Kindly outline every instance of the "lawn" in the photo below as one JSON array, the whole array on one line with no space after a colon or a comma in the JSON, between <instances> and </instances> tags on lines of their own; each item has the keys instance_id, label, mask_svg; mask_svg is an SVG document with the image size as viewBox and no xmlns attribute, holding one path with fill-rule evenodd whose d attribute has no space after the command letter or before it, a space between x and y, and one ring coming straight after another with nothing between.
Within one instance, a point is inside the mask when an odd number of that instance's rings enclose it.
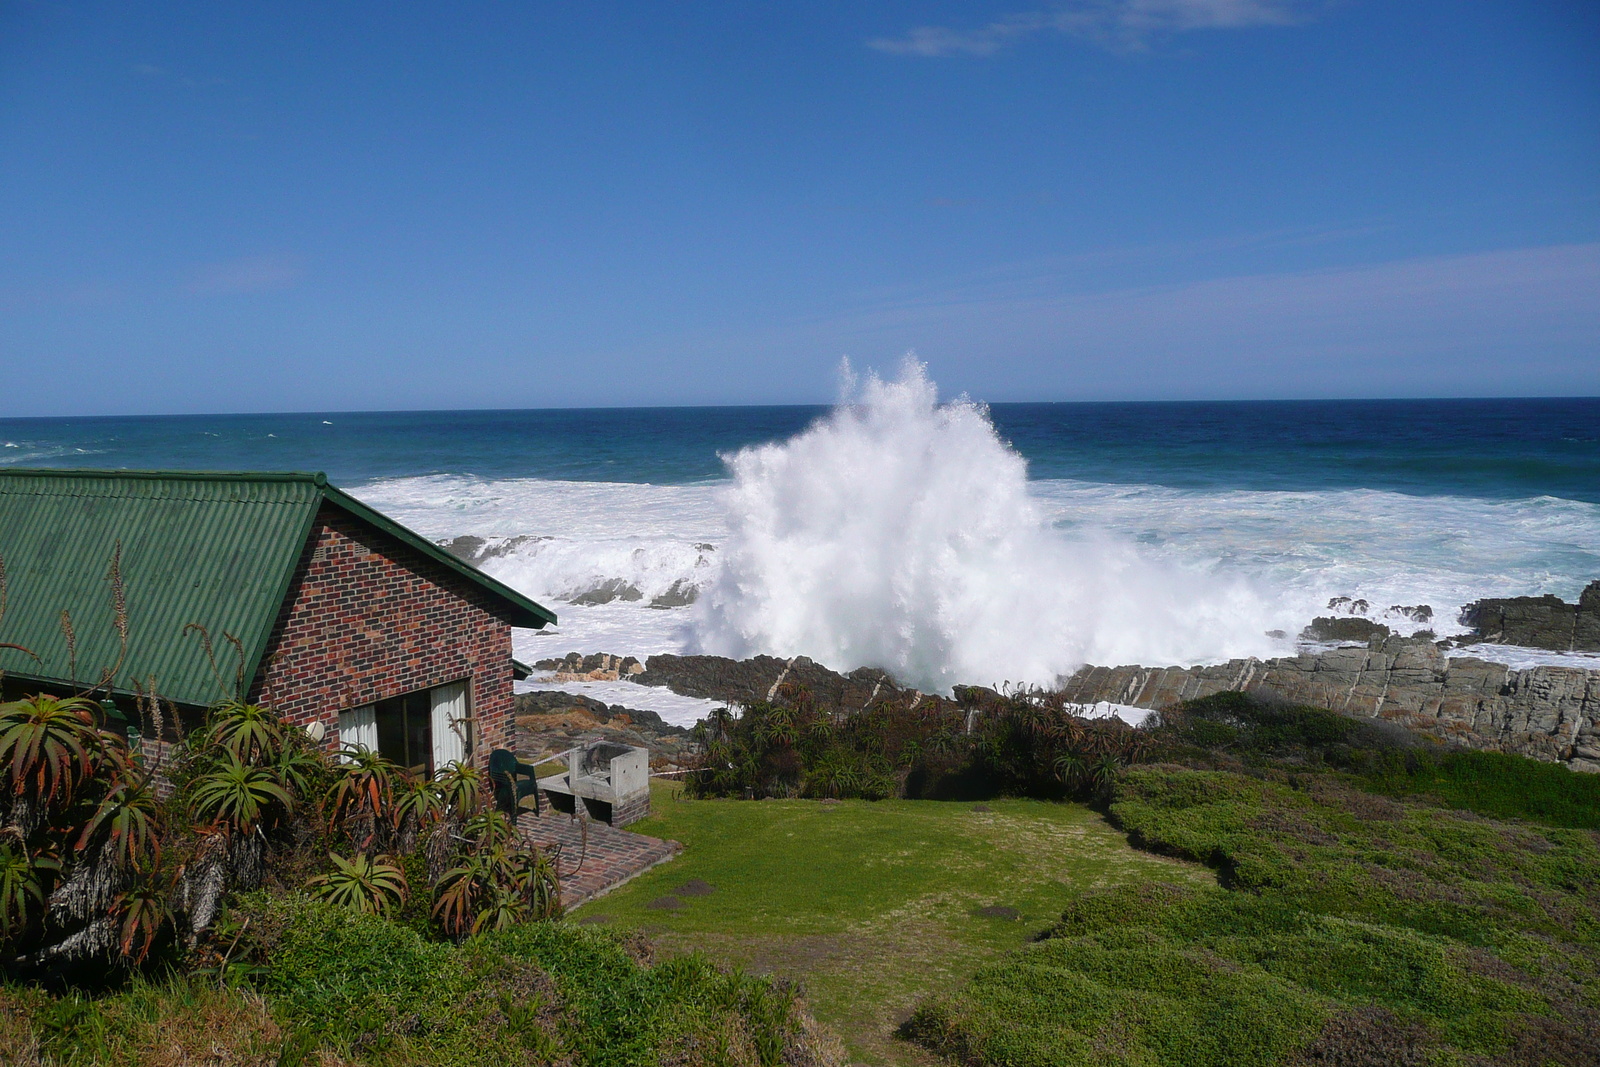
<instances>
[{"instance_id":1,"label":"lawn","mask_svg":"<svg viewBox=\"0 0 1600 1067\"><path fill-rule=\"evenodd\" d=\"M1081 805L1030 800L943 801L686 800L676 785L656 784L651 818L630 829L683 842L683 855L572 913L574 920L645 929L665 954L702 950L717 961L799 981L816 1015L843 1037L857 1063L930 1063L930 1056L892 1035L927 994L956 990L984 965L1018 947L1057 919L1066 905L1085 890L1152 881L1216 885L1213 874L1201 867L1136 851L1096 813Z\"/></svg>"}]
</instances>

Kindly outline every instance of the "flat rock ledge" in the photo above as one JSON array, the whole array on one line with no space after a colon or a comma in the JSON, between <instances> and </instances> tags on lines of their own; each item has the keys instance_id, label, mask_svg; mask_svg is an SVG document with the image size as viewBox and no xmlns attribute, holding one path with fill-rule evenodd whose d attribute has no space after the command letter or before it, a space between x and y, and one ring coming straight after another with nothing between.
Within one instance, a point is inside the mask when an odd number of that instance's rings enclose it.
<instances>
[{"instance_id":1,"label":"flat rock ledge","mask_svg":"<svg viewBox=\"0 0 1600 1067\"><path fill-rule=\"evenodd\" d=\"M1431 641L1390 636L1374 638L1368 645L1266 660L1238 659L1217 666L1151 668L1135 666L1081 668L1061 687L1070 701L1085 703L1105 701L1156 710L1223 691L1243 691L1321 707L1356 717L1381 718L1469 748L1507 752L1566 764L1575 771L1600 772L1600 671L1547 665L1520 670L1475 658L1449 658Z\"/></svg>"}]
</instances>

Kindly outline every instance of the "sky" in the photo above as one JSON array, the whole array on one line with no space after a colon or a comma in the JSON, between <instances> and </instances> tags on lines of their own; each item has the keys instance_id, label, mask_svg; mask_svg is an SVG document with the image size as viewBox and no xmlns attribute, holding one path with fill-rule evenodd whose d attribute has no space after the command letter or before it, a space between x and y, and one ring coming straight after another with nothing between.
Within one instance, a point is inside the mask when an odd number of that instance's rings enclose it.
<instances>
[{"instance_id":1,"label":"sky","mask_svg":"<svg viewBox=\"0 0 1600 1067\"><path fill-rule=\"evenodd\" d=\"M1350 397L1600 395L1600 4L1585 0L1087 0L948 3L94 3L0 0L0 416L828 402L841 361L888 370L913 351L944 391L992 401Z\"/></svg>"}]
</instances>

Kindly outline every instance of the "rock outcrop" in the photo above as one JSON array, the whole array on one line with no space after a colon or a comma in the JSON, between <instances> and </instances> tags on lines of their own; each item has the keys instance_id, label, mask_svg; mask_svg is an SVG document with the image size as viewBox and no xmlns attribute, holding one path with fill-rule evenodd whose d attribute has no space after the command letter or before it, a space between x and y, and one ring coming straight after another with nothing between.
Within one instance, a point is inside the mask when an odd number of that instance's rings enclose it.
<instances>
[{"instance_id":1,"label":"rock outcrop","mask_svg":"<svg viewBox=\"0 0 1600 1067\"><path fill-rule=\"evenodd\" d=\"M1391 632L1389 627L1358 616L1341 617L1317 617L1301 633L1302 639L1318 641L1368 641L1375 637L1387 637Z\"/></svg>"},{"instance_id":2,"label":"rock outcrop","mask_svg":"<svg viewBox=\"0 0 1600 1067\"><path fill-rule=\"evenodd\" d=\"M1595 580L1583 590L1576 604L1570 604L1553 595L1479 600L1468 605L1462 610L1461 623L1473 627L1478 640L1496 643L1561 651L1600 651L1600 580Z\"/></svg>"},{"instance_id":3,"label":"rock outcrop","mask_svg":"<svg viewBox=\"0 0 1600 1067\"><path fill-rule=\"evenodd\" d=\"M1474 658L1450 658L1430 640L1377 636L1366 646L1269 660L1245 659L1206 667L1084 667L1061 687L1069 700L1084 703L1105 701L1158 710L1181 701L1229 690L1262 693L1351 715L1384 719L1472 748L1504 751L1567 764L1575 770L1600 772L1600 670L1545 666L1520 670Z\"/></svg>"},{"instance_id":4,"label":"rock outcrop","mask_svg":"<svg viewBox=\"0 0 1600 1067\"><path fill-rule=\"evenodd\" d=\"M601 653L584 656L577 653L570 653L566 657L539 660L532 666L537 670L554 672L552 680L558 682L587 681L614 681L620 678L630 678L643 672L645 668L635 656L624 657Z\"/></svg>"},{"instance_id":5,"label":"rock outcrop","mask_svg":"<svg viewBox=\"0 0 1600 1067\"><path fill-rule=\"evenodd\" d=\"M631 680L648 685L664 686L680 694L740 704L772 699L781 683L796 683L808 689L820 706L850 710L860 710L882 693L901 690L885 671L862 667L844 676L803 656L785 659L762 655L738 662L724 657L697 655L681 656L664 654L648 657L645 670Z\"/></svg>"}]
</instances>

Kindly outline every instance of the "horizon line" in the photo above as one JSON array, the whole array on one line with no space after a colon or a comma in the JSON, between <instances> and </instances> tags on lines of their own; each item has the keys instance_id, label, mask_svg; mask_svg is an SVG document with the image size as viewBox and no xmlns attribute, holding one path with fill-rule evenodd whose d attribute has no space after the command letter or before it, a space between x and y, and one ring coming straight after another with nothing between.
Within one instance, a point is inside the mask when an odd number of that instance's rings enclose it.
<instances>
[{"instance_id":1,"label":"horizon line","mask_svg":"<svg viewBox=\"0 0 1600 1067\"><path fill-rule=\"evenodd\" d=\"M0 422L139 419L244 418L452 414L500 414L619 411L679 411L793 409L831 409L839 406L836 402L812 403L758 403L638 405L577 405L554 407L502 407L311 409L263 411L161 412L105 414L0 415ZM989 407L1050 406L1227 405L1390 403L1439 403L1555 401L1600 401L1600 394L1525 394L1517 395L1411 396L1377 397L1299 397L1207 399L1136 399L989 401L971 401ZM941 400L940 404L973 399L964 394Z\"/></svg>"}]
</instances>

